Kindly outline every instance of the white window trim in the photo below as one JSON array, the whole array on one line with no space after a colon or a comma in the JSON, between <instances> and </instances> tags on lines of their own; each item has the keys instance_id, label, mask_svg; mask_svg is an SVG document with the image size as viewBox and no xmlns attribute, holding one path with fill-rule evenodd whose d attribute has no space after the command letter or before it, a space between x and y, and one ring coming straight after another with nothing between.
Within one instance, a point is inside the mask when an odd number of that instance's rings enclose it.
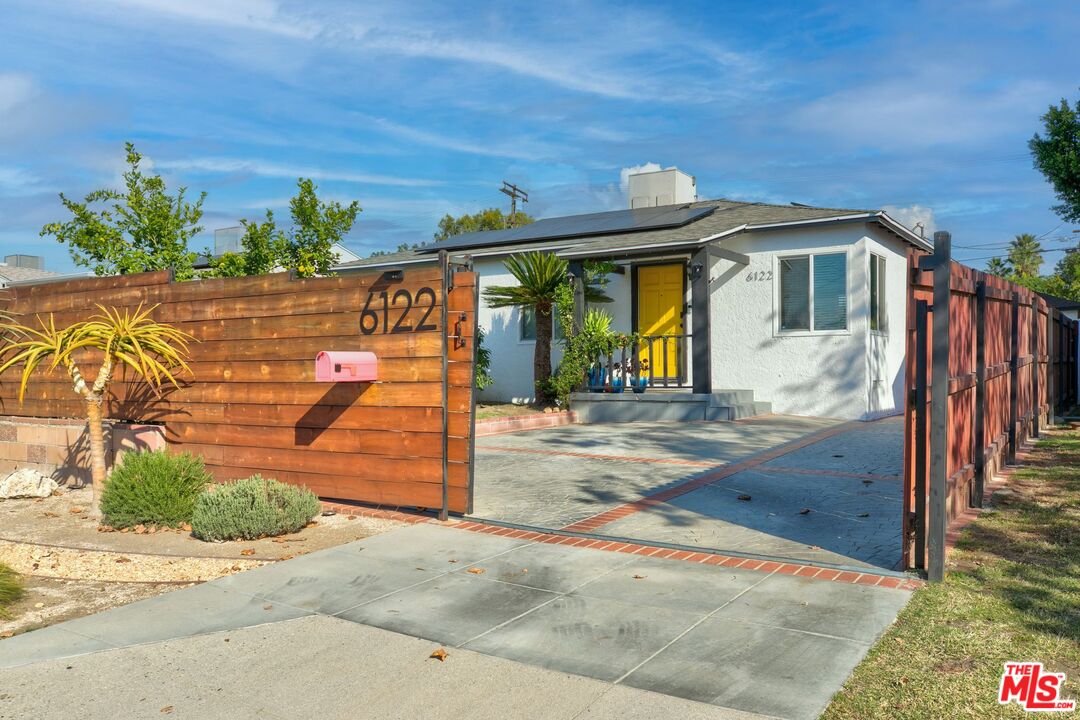
<instances>
[{"instance_id":1,"label":"white window trim","mask_svg":"<svg viewBox=\"0 0 1080 720\"><path fill-rule=\"evenodd\" d=\"M867 324L870 334L878 336L889 337L889 324L887 293L880 293L878 299L878 308L881 322L876 330L872 328L872 315L870 315L870 298L874 288L870 288L871 277L870 266L876 258L882 262L879 268L879 284L887 284L887 258L882 254L871 251L868 254L870 259L867 269L867 285L868 289L867 300L868 317Z\"/></svg>"},{"instance_id":2,"label":"white window trim","mask_svg":"<svg viewBox=\"0 0 1080 720\"><path fill-rule=\"evenodd\" d=\"M773 337L845 336L852 334L851 319L851 298L853 266L851 262L852 250L848 245L843 247L827 247L777 253L773 257L773 298L774 302L773 323ZM835 255L845 254L846 279L845 330L813 330L814 318L814 255ZM809 297L810 330L781 330L781 297L780 262L784 259L806 257L810 258Z\"/></svg>"}]
</instances>

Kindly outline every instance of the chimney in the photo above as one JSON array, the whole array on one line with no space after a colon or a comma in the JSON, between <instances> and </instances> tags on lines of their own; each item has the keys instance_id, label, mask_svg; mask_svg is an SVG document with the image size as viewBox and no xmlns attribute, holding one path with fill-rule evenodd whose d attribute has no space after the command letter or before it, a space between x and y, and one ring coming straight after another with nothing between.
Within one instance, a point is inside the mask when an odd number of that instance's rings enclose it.
<instances>
[{"instance_id":1,"label":"chimney","mask_svg":"<svg viewBox=\"0 0 1080 720\"><path fill-rule=\"evenodd\" d=\"M4 264L14 267L28 268L40 270L44 270L44 258L41 256L25 255L21 254L5 255Z\"/></svg>"},{"instance_id":2,"label":"chimney","mask_svg":"<svg viewBox=\"0 0 1080 720\"><path fill-rule=\"evenodd\" d=\"M214 229L215 248L214 249L215 255L219 256L228 253L239 253L243 251L242 242L244 232L244 228L240 226L234 227Z\"/></svg>"},{"instance_id":3,"label":"chimney","mask_svg":"<svg viewBox=\"0 0 1080 720\"><path fill-rule=\"evenodd\" d=\"M697 201L696 178L674 167L663 170L631 174L628 179L629 188L628 192L630 207L632 209L670 205L680 205Z\"/></svg>"}]
</instances>

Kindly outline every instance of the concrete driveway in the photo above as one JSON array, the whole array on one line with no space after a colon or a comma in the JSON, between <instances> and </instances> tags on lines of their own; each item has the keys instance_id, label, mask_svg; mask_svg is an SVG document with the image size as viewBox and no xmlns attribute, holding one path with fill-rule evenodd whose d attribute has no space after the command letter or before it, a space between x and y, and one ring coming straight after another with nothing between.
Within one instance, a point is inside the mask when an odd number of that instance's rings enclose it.
<instances>
[{"instance_id":1,"label":"concrete driveway","mask_svg":"<svg viewBox=\"0 0 1080 720\"><path fill-rule=\"evenodd\" d=\"M516 539L423 523L2 641L0 645L0 718L123 717L327 717L592 717L815 718L910 596L907 590L865 584L819 580L768 571L743 569ZM450 652L444 663L427 658L440 645Z\"/></svg>"},{"instance_id":2,"label":"concrete driveway","mask_svg":"<svg viewBox=\"0 0 1080 720\"><path fill-rule=\"evenodd\" d=\"M571 426L477 438L474 517L500 522L589 533L597 535L792 559L841 567L895 569L900 561L902 501L902 429L899 417L868 423L847 423L827 419L769 416L730 423L643 423Z\"/></svg>"}]
</instances>

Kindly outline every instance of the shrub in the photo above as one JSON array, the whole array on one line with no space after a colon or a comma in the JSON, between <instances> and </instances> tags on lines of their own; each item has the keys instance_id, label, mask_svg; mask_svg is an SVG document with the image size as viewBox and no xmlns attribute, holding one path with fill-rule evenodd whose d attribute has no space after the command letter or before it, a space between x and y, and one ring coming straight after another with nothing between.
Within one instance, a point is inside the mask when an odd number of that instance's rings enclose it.
<instances>
[{"instance_id":1,"label":"shrub","mask_svg":"<svg viewBox=\"0 0 1080 720\"><path fill-rule=\"evenodd\" d=\"M204 466L202 458L188 453L171 454L163 450L127 453L109 476L102 493L100 508L106 524L119 528L141 525L176 527L191 521L195 500L212 479Z\"/></svg>"},{"instance_id":2,"label":"shrub","mask_svg":"<svg viewBox=\"0 0 1080 720\"><path fill-rule=\"evenodd\" d=\"M192 522L193 534L199 539L211 541L242 539L248 540L294 532L304 527L321 509L318 498L307 488L289 485L270 478L255 476L208 489L199 496L195 504Z\"/></svg>"},{"instance_id":3,"label":"shrub","mask_svg":"<svg viewBox=\"0 0 1080 720\"><path fill-rule=\"evenodd\" d=\"M17 575L6 565L0 564L0 617L8 617L8 612L7 607L12 603L22 597L24 591Z\"/></svg>"}]
</instances>

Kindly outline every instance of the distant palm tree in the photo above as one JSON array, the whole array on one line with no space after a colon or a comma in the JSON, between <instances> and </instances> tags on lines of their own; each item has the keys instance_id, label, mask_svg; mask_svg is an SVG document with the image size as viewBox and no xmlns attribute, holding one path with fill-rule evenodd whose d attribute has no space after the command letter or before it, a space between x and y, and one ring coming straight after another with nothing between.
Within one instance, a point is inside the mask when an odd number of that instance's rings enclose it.
<instances>
[{"instance_id":1,"label":"distant palm tree","mask_svg":"<svg viewBox=\"0 0 1080 720\"><path fill-rule=\"evenodd\" d=\"M1013 273L1020 278L1037 277L1043 261L1043 248L1035 236L1029 233L1023 233L1015 236L1007 251L1007 261Z\"/></svg>"},{"instance_id":2,"label":"distant palm tree","mask_svg":"<svg viewBox=\"0 0 1080 720\"><path fill-rule=\"evenodd\" d=\"M986 272L993 275L1001 277L1007 277L1011 272L1008 263L1000 257L993 257L986 263Z\"/></svg>"},{"instance_id":3,"label":"distant palm tree","mask_svg":"<svg viewBox=\"0 0 1080 720\"><path fill-rule=\"evenodd\" d=\"M530 308L535 312L536 332L534 352L534 383L539 401L550 401L547 381L552 374L551 357L551 346L553 323L553 308L557 288L567 280L568 262L552 253L533 252L510 256L503 264L518 282L517 286L493 286L485 289L483 294L488 306L492 308L513 307ZM611 298L605 295L597 284L590 282L590 273L586 272L585 298L587 302L611 302Z\"/></svg>"}]
</instances>

